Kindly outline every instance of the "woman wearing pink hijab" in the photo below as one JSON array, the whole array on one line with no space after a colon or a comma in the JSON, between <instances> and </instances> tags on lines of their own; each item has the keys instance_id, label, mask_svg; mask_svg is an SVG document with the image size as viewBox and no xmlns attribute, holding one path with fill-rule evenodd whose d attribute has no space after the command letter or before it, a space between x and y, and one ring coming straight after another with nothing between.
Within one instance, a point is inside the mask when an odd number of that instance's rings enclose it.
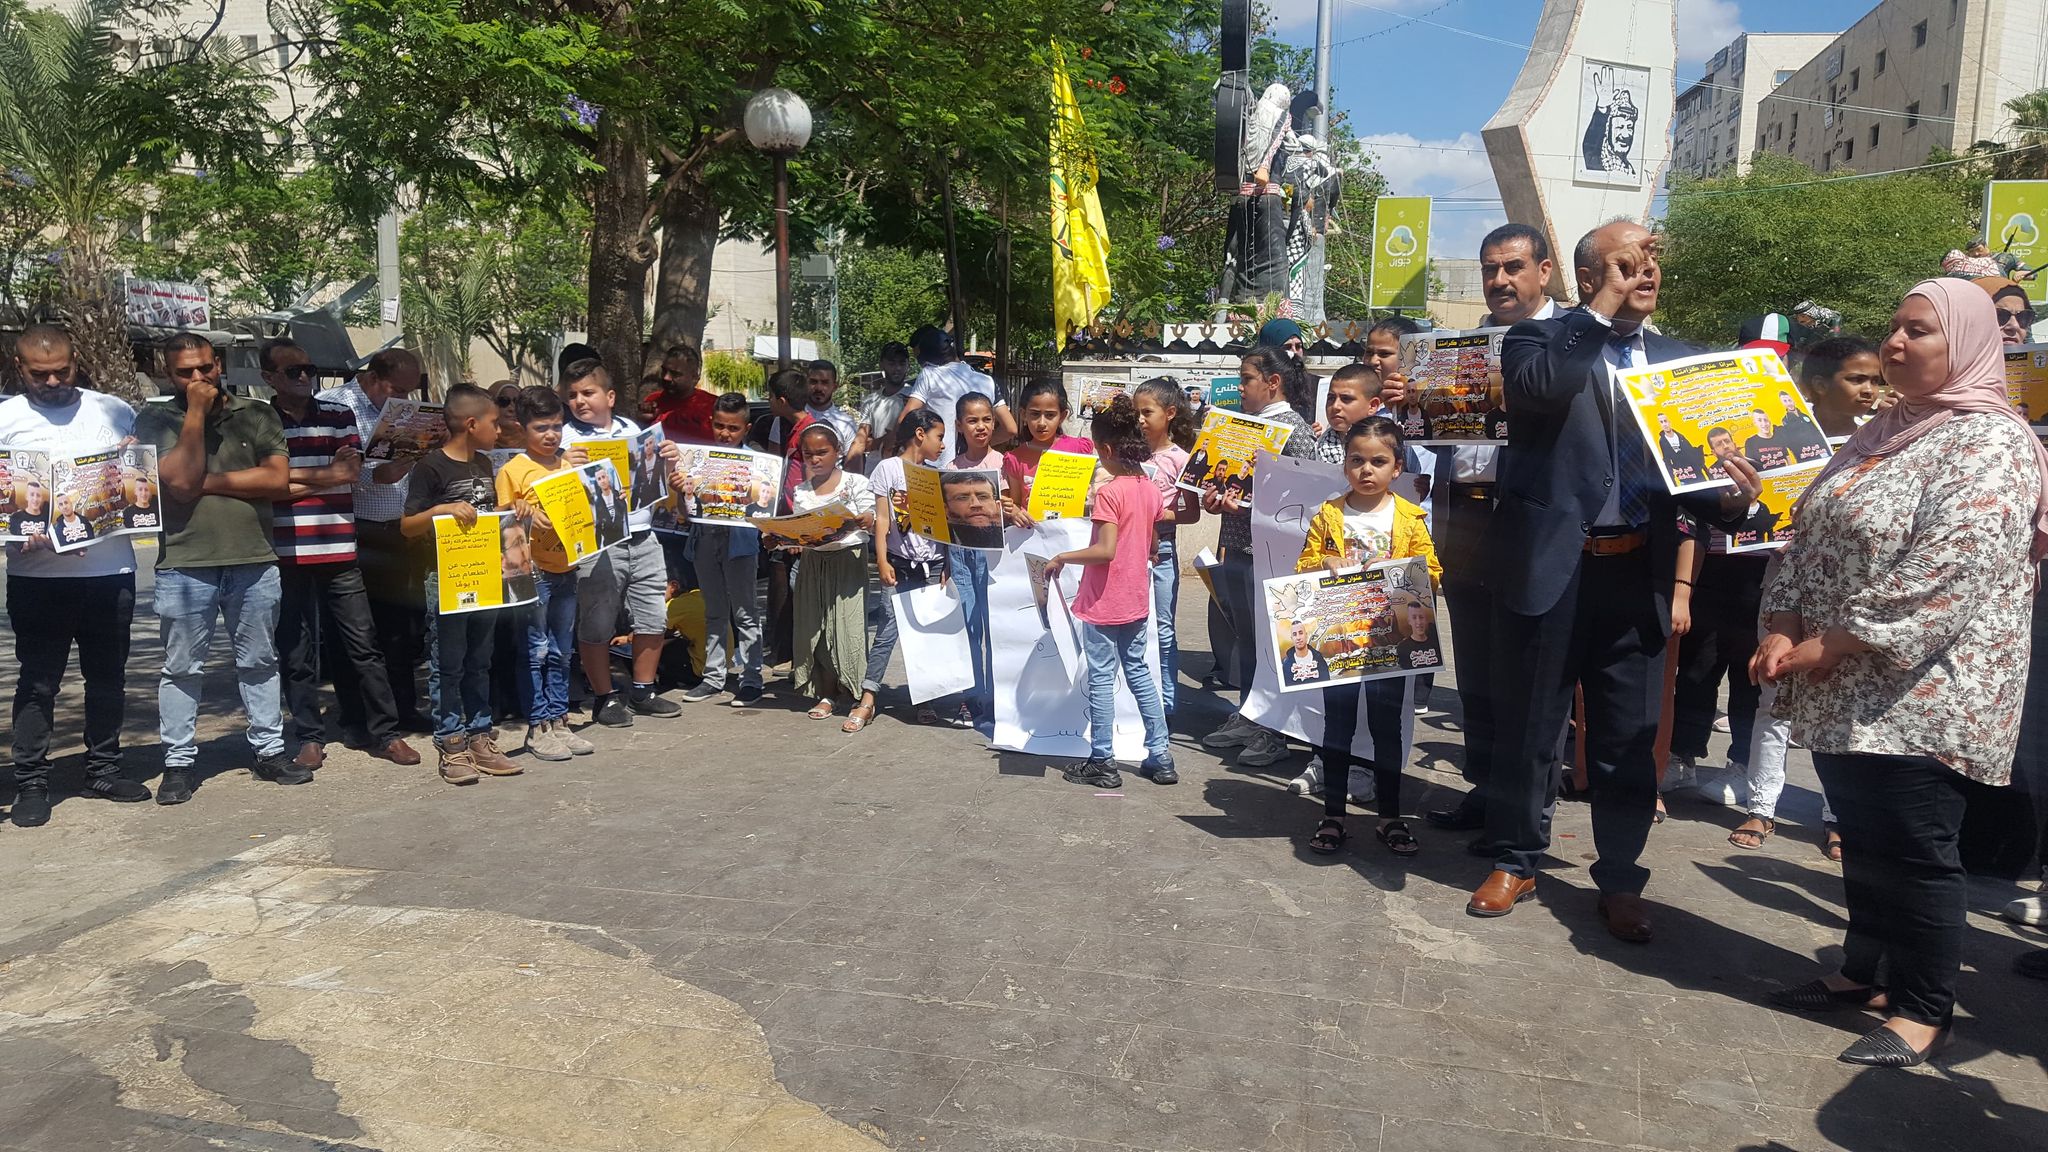
<instances>
[{"instance_id":1,"label":"woman wearing pink hijab","mask_svg":"<svg viewBox=\"0 0 2048 1152\"><path fill-rule=\"evenodd\" d=\"M1775 710L1809 749L1840 824L1848 928L1841 970L1771 996L1780 1006L1811 1011L1845 1009L1888 1011L1889 1020L1841 1053L1842 1062L1895 1068L1921 1064L1948 1041L1966 912L1965 876L1956 851L1968 780L2003 786L2010 778L2028 663L2036 564L2048 550L2048 455L2006 399L1998 318L1987 294L1964 280L1923 281L1904 298L1880 351L1884 379L1900 400L1859 428L1810 488L1794 513L1795 535L1762 599L1767 632L1751 664L1752 677L1779 685Z\"/></svg>"}]
</instances>

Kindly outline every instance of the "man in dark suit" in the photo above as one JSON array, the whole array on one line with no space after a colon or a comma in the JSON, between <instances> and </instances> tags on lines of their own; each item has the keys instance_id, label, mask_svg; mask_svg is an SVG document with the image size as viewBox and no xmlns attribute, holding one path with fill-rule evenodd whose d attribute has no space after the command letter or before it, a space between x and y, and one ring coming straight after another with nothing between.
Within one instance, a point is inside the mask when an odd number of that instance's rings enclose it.
<instances>
[{"instance_id":1,"label":"man in dark suit","mask_svg":"<svg viewBox=\"0 0 2048 1152\"><path fill-rule=\"evenodd\" d=\"M1467 904L1472 915L1500 917L1533 894L1538 863L1548 846L1542 813L1556 784L1560 755L1557 735L1571 707L1574 684L1585 691L1596 861L1589 872L1600 889L1599 913L1612 934L1643 943L1652 931L1641 893L1649 874L1636 860L1647 839L1657 797L1653 753L1676 560L1678 505L1726 527L1739 521L1762 486L1753 468L1739 459L1725 462L1736 489L1674 499L1665 492L1655 460L1614 393L1609 369L1677 359L1691 350L1642 327L1655 308L1660 281L1655 238L1639 225L1621 220L1590 232L1573 253L1581 308L1511 328L1503 347L1504 405L1514 418L1499 481L1499 500L1490 534L1489 584L1494 594L1494 781L1486 812L1487 839L1500 847L1496 868Z\"/></svg>"},{"instance_id":2,"label":"man in dark suit","mask_svg":"<svg viewBox=\"0 0 2048 1152\"><path fill-rule=\"evenodd\" d=\"M1676 483L1696 483L1704 478L1704 455L1700 448L1686 441L1674 428L1668 415L1660 413L1658 417L1659 429L1657 437L1660 455L1665 468Z\"/></svg>"}]
</instances>

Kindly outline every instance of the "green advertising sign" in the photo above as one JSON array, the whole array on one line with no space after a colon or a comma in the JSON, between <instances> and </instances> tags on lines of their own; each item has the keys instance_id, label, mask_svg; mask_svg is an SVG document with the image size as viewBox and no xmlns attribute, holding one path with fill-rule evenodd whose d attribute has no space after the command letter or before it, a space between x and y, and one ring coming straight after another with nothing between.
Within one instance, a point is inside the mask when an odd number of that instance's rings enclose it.
<instances>
[{"instance_id":1,"label":"green advertising sign","mask_svg":"<svg viewBox=\"0 0 2048 1152\"><path fill-rule=\"evenodd\" d=\"M2016 259L2022 268L2032 269L2048 263L2048 180L1992 181L1987 184L1985 202L1986 242L1994 256L2008 255ZM2037 278L2021 280L2030 298L2034 303L2048 303L2048 280Z\"/></svg>"},{"instance_id":2,"label":"green advertising sign","mask_svg":"<svg viewBox=\"0 0 2048 1152\"><path fill-rule=\"evenodd\" d=\"M1369 302L1371 308L1425 309L1426 299L1431 200L1427 197L1381 197L1376 200Z\"/></svg>"}]
</instances>

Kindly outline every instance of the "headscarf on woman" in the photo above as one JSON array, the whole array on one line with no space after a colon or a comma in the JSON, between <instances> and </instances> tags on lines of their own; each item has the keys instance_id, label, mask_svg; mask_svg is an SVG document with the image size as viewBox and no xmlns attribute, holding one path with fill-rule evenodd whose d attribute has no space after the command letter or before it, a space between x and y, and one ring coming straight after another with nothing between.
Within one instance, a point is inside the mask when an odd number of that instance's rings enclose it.
<instances>
[{"instance_id":1,"label":"headscarf on woman","mask_svg":"<svg viewBox=\"0 0 2048 1152\"><path fill-rule=\"evenodd\" d=\"M1952 278L1938 278L1921 282L1906 295L1925 298L1933 308L1948 343L1948 373L1944 383L1916 396L1900 390L1899 402L1870 418L1844 444L1808 490L1812 491L1831 474L1853 468L1864 459L1893 455L1914 440L1960 414L1992 413L2004 416L2022 427L2035 451L2039 480L2031 558L2038 563L2048 554L2048 452L2009 401L2004 372L2004 350L1992 298L1973 283Z\"/></svg>"}]
</instances>

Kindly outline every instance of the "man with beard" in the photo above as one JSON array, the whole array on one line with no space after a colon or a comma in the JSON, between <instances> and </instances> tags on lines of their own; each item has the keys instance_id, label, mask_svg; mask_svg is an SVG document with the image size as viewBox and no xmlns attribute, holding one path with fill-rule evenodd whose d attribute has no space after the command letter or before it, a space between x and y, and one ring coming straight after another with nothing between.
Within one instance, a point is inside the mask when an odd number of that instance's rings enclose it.
<instances>
[{"instance_id":1,"label":"man with beard","mask_svg":"<svg viewBox=\"0 0 2048 1152\"><path fill-rule=\"evenodd\" d=\"M119 774L125 685L135 598L135 557L128 537L116 536L61 555L54 552L47 534L7 546L7 611L19 668L11 718L16 795L10 818L20 828L46 824L52 811L47 782L54 706L75 643L83 682L87 781L83 795L127 802L149 800L150 789ZM0 443L59 456L85 454L133 439L135 413L124 403L95 389L75 361L73 340L64 329L48 323L28 325L16 342L15 364L24 391L0 403Z\"/></svg>"},{"instance_id":2,"label":"man with beard","mask_svg":"<svg viewBox=\"0 0 2048 1152\"><path fill-rule=\"evenodd\" d=\"M995 474L980 472L948 472L942 482L949 532L953 544L966 548L994 549L1003 547L1002 509Z\"/></svg>"}]
</instances>

